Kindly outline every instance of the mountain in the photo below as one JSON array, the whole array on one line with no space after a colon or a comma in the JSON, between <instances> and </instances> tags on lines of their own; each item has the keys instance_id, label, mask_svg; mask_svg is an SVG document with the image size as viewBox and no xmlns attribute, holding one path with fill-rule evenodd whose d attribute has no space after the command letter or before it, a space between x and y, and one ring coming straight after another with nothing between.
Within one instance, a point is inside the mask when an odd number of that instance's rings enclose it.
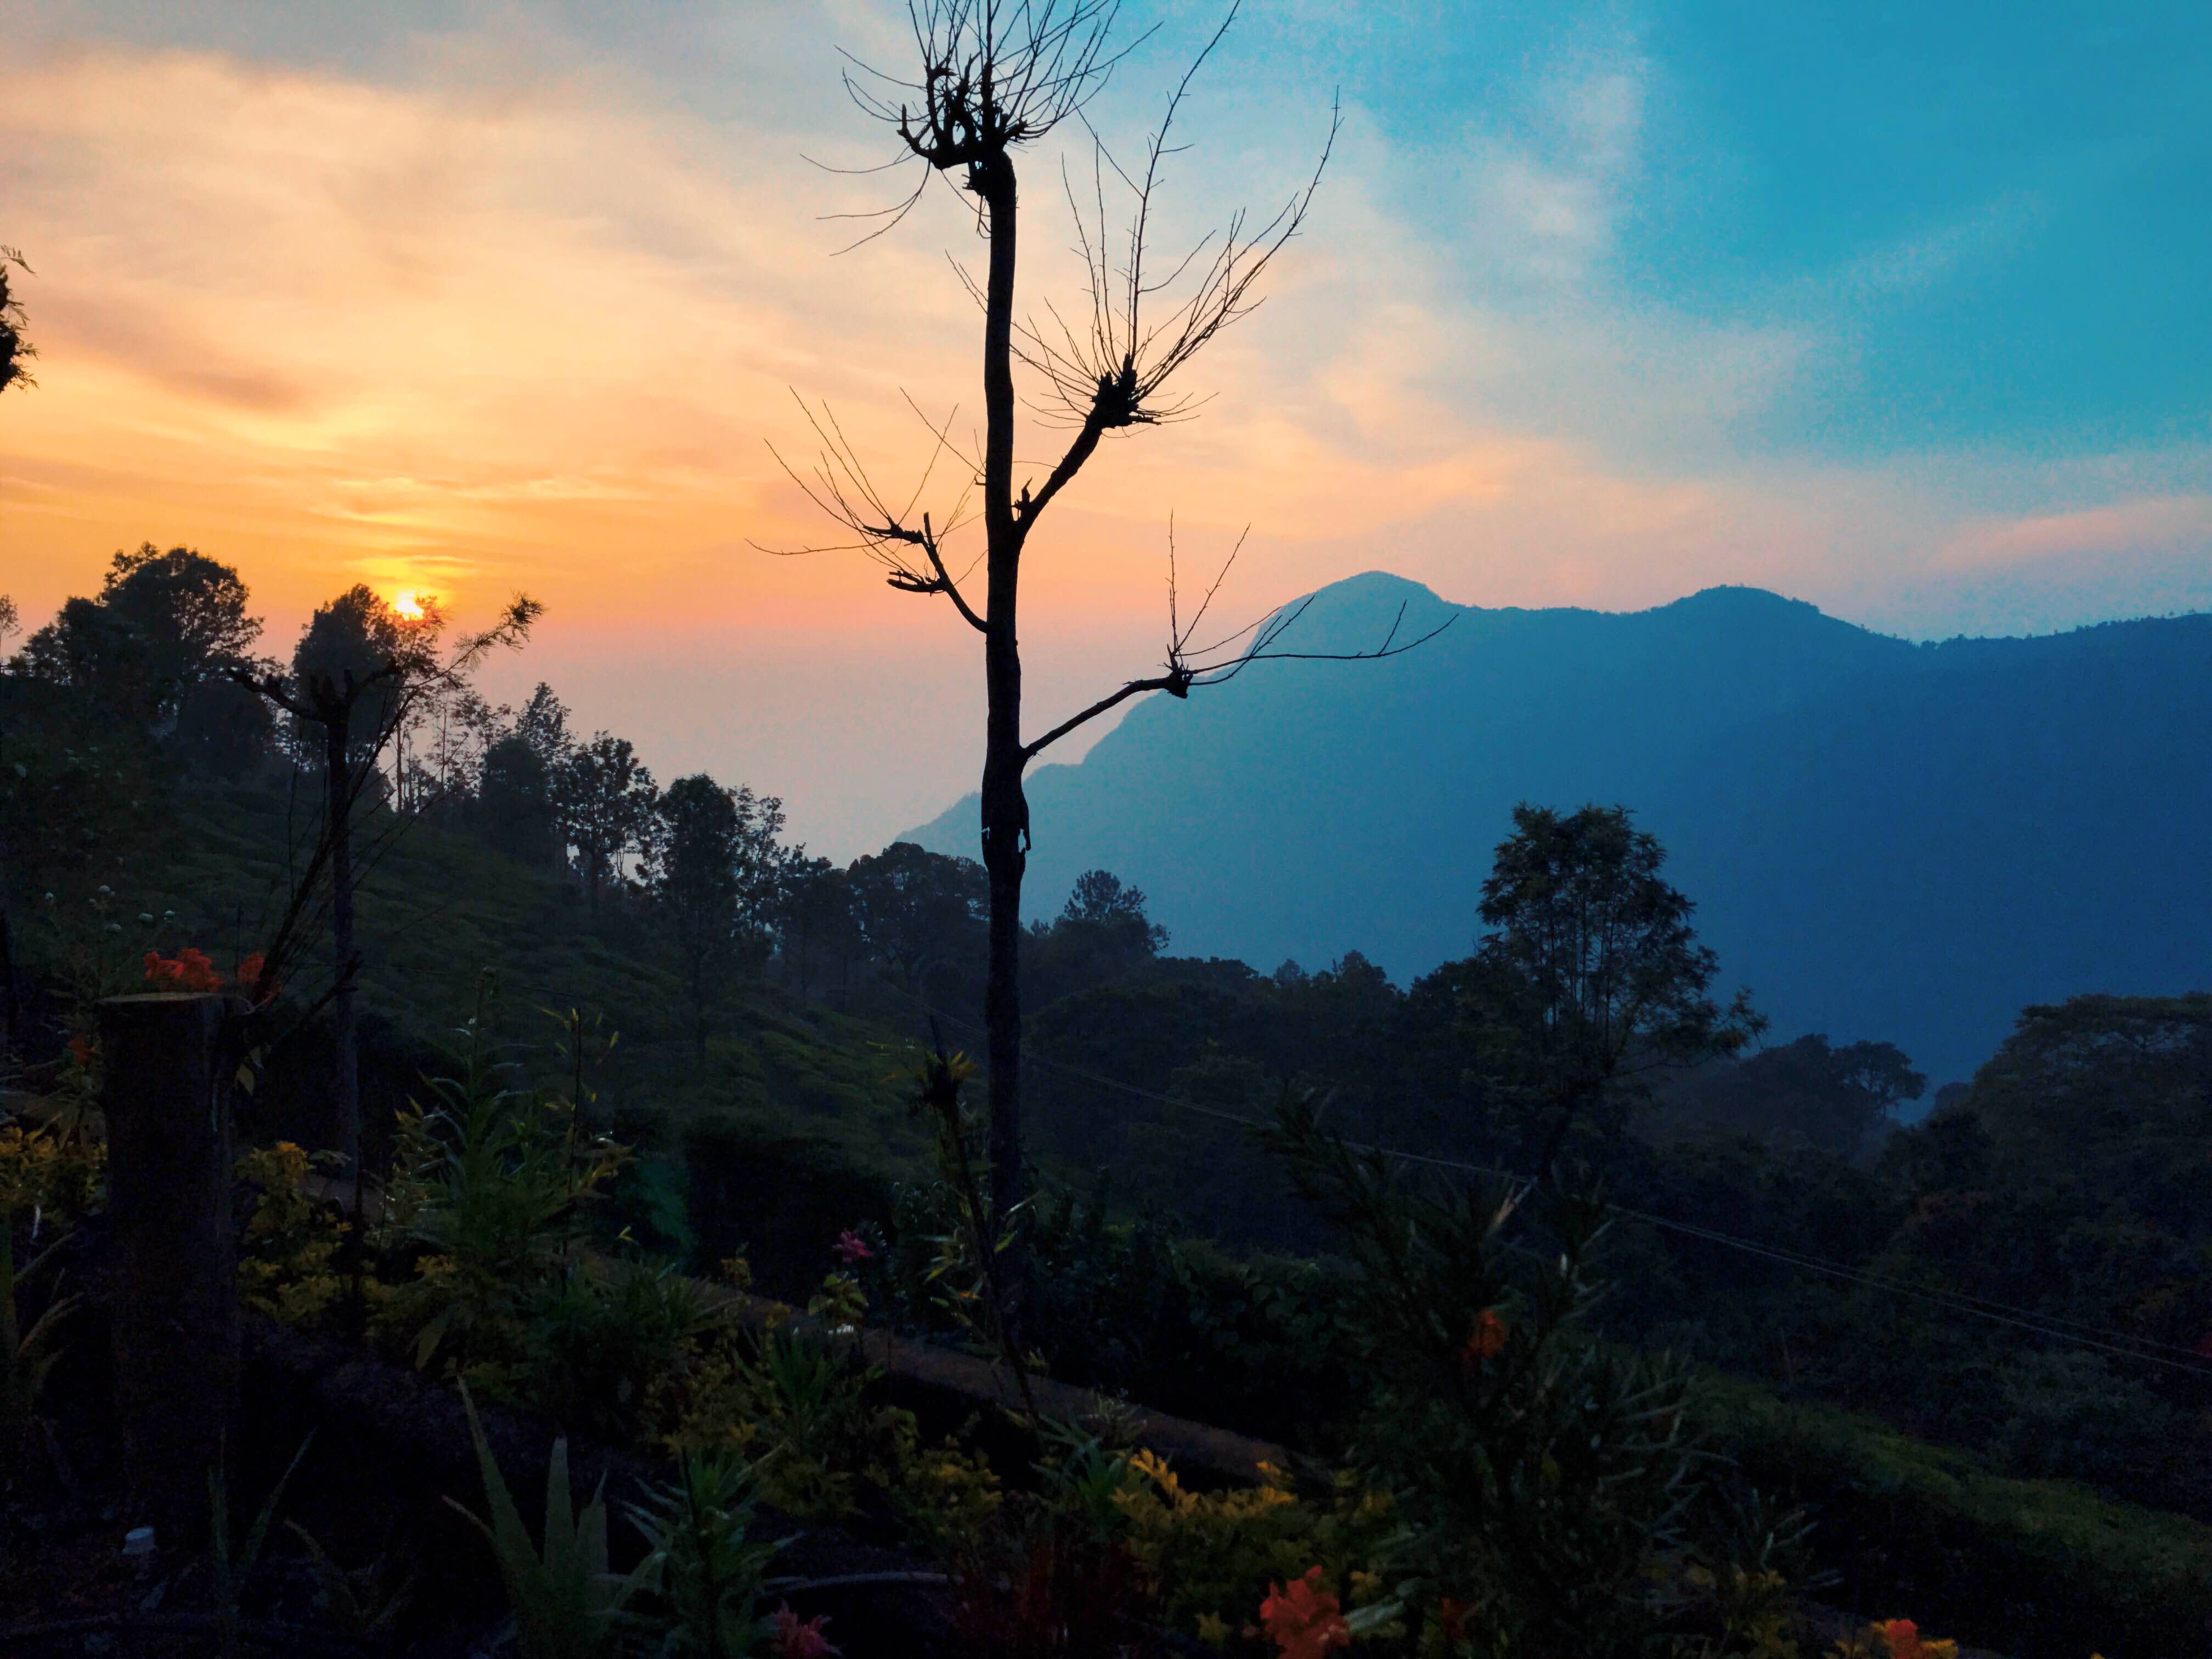
<instances>
[{"instance_id":1,"label":"mountain","mask_svg":"<svg viewBox=\"0 0 2212 1659\"><path fill-rule=\"evenodd\" d=\"M1081 870L1103 866L1144 888L1179 953L1322 963L1356 948L1404 981L1472 948L1480 883L1516 805L1626 804L1670 851L1669 877L1698 903L1698 924L1731 982L1749 985L1781 1040L1808 1030L1898 1042L1938 1081L1965 1076L1997 1046L2021 1006L2080 992L2165 993L2212 985L2212 615L2116 623L2048 637L1914 643L1878 635L1756 588L1716 588L1643 613L1455 607L1413 581L1370 572L1320 591L1283 647L1338 652L1373 645L1403 605L1405 631L1453 623L1420 649L1381 663L1270 663L1186 701L1149 697L1078 764L1040 768L1029 782L1035 839L1027 887L1036 915L1053 913ZM977 805L972 795L906 838L974 856Z\"/></svg>"}]
</instances>

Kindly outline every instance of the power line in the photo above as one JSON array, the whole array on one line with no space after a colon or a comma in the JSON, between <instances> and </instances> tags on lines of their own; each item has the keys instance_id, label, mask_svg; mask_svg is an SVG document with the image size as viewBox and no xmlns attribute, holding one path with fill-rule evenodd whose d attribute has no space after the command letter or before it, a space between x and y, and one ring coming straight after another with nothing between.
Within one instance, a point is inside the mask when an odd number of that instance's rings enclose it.
<instances>
[{"instance_id":1,"label":"power line","mask_svg":"<svg viewBox=\"0 0 2212 1659\"><path fill-rule=\"evenodd\" d=\"M2107 1352L2200 1377L2212 1377L2212 1371L2187 1348L1965 1293L1935 1290L1868 1273L1863 1269L1608 1201L1604 1206L1615 1213L1655 1227L1872 1289L1915 1298L1949 1311L1990 1321L2051 1340ZM1048 1069L1182 1113L1189 1113L1251 1130L1270 1127L1249 1115L1167 1096L1035 1052L1024 1045L1023 1057ZM1342 1143L1352 1150L1409 1164L1533 1185L1532 1178L1511 1170L1349 1140ZM887 987L937 1019L979 1036L985 1034L970 1023L942 1012L897 987Z\"/></svg>"}]
</instances>

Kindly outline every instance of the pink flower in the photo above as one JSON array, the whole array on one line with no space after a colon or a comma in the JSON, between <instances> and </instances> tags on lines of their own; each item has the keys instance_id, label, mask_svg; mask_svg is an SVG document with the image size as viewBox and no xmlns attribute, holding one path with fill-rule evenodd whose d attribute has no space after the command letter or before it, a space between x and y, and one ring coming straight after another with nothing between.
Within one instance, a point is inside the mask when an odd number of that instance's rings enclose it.
<instances>
[{"instance_id":1,"label":"pink flower","mask_svg":"<svg viewBox=\"0 0 2212 1659\"><path fill-rule=\"evenodd\" d=\"M874 1258L875 1252L854 1230L848 1229L841 1233L832 1247L833 1252L849 1267Z\"/></svg>"},{"instance_id":2,"label":"pink flower","mask_svg":"<svg viewBox=\"0 0 2212 1659\"><path fill-rule=\"evenodd\" d=\"M841 1649L829 1642L823 1632L828 1615L819 1615L810 1620L801 1621L786 1601L773 1616L771 1632L775 1659L821 1659L842 1654Z\"/></svg>"}]
</instances>

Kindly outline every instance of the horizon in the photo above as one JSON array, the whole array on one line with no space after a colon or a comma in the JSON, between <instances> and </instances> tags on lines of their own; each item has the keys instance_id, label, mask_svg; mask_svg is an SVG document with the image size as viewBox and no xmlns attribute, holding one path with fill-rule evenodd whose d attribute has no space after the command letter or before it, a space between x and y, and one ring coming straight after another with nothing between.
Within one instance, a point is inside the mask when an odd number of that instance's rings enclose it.
<instances>
[{"instance_id":1,"label":"horizon","mask_svg":"<svg viewBox=\"0 0 2212 1659\"><path fill-rule=\"evenodd\" d=\"M1289 250L1268 301L1196 370L1203 419L1113 447L1056 522L1027 585L1028 705L1037 726L1154 661L1170 512L1194 563L1218 562L1249 522L1253 541L1222 595L1241 618L1376 567L1480 608L1647 610L1715 586L1756 586L1899 638L2026 635L2212 606L2212 332L2188 299L2212 222L2172 210L2212 168L2203 101L2212 21L2177 6L2139 5L2108 20L1748 22L1708 9L1493 7L1476 15L1408 5L1345 15L1304 5L1250 9L1198 82L1188 114L1200 161L1169 180L1178 232L1279 201L1310 168L1337 88L1346 125L1308 230ZM464 620L523 587L550 605L539 639L485 676L496 701L548 680L591 728L630 735L662 776L699 769L786 797L797 836L847 858L971 790L981 686L966 633L848 555L781 562L751 550L821 538L766 447L807 453L789 391L829 399L872 459L903 480L921 459L902 387L937 414L975 406L964 301L943 259L966 232L941 191L896 232L841 257L848 228L819 216L879 206L880 186L817 169L877 160L876 136L837 88L835 50L894 51L896 19L880 8L683 8L608 23L556 3L319 14L7 0L0 120L19 178L0 240L22 246L40 386L0 404L8 590L34 627L125 546L189 544L239 567L278 642L351 581L442 595ZM1163 24L1099 108L1109 143L1141 132L1206 21L1182 9L1135 6L1130 32ZM1065 280L1049 222L1027 292ZM1050 758L1079 760L1104 725Z\"/></svg>"}]
</instances>

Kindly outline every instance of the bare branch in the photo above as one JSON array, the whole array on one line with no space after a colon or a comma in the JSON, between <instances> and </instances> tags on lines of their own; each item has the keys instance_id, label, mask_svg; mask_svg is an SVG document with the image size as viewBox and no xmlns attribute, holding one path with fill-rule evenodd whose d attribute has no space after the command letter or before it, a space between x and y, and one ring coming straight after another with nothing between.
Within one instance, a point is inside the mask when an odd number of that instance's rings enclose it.
<instances>
[{"instance_id":1,"label":"bare branch","mask_svg":"<svg viewBox=\"0 0 2212 1659\"><path fill-rule=\"evenodd\" d=\"M1180 622L1172 525L1170 528L1169 596L1170 634L1167 659L1159 675L1132 680L1024 746L1024 763L1060 738L1135 696L1158 690L1186 699L1192 689L1225 684L1256 663L1283 660L1375 661L1404 654L1437 637L1456 620L1456 613L1415 639L1400 640L1407 607L1402 604L1381 641L1369 648L1349 652L1297 651L1277 647L1314 600L1310 594L1258 620L1211 647L1194 648L1190 641L1243 546L1249 531L1240 535L1188 623ZM1250 643L1224 655L1228 647L1249 637Z\"/></svg>"}]
</instances>

